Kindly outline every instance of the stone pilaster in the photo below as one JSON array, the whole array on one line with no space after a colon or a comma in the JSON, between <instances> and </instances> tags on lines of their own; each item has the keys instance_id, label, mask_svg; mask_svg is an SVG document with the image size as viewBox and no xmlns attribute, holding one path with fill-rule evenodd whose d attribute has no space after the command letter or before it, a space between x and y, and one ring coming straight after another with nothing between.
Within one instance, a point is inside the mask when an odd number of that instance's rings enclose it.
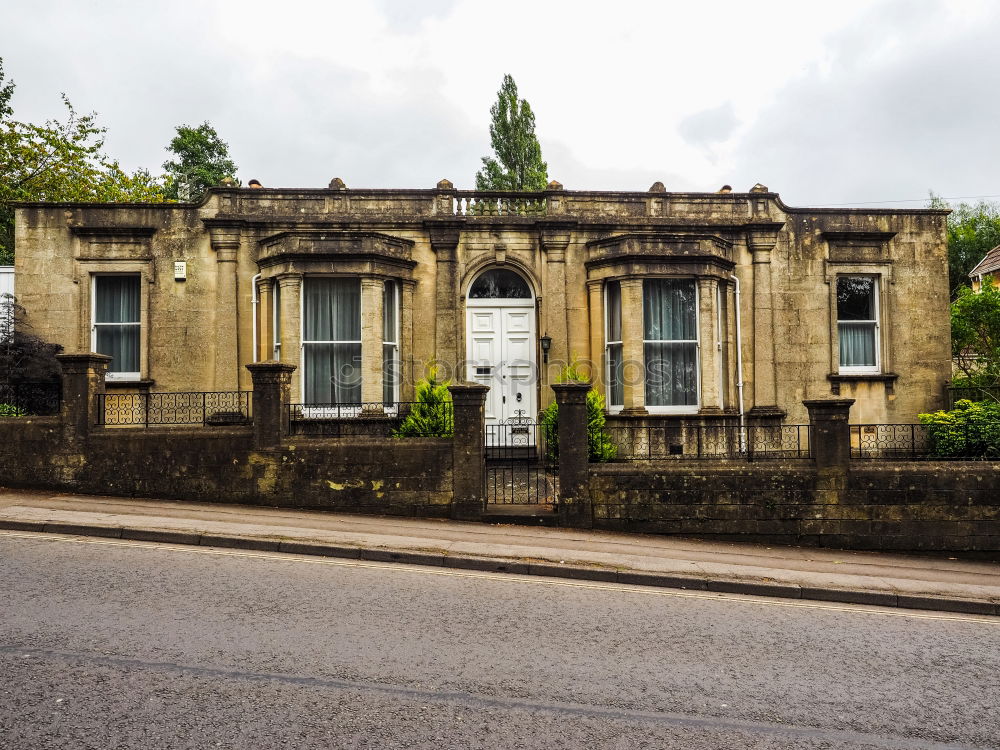
<instances>
[{"instance_id":1,"label":"stone pilaster","mask_svg":"<svg viewBox=\"0 0 1000 750\"><path fill-rule=\"evenodd\" d=\"M257 350L254 354L255 361L261 362L271 360L273 355L274 317L273 312L274 296L272 292L274 283L272 279L260 279L257 283L257 319L254 323L257 327L258 334L257 341Z\"/></svg>"},{"instance_id":2,"label":"stone pilaster","mask_svg":"<svg viewBox=\"0 0 1000 750\"><path fill-rule=\"evenodd\" d=\"M57 355L62 371L62 394L61 413L64 441L71 445L85 442L93 426L103 423L103 405L101 397L105 394L105 376L113 358L108 356L91 352L87 353L61 354Z\"/></svg>"},{"instance_id":3,"label":"stone pilaster","mask_svg":"<svg viewBox=\"0 0 1000 750\"><path fill-rule=\"evenodd\" d=\"M431 245L436 257L435 320L435 343L434 358L446 364L446 372L453 373L457 377L464 373L455 373L454 369L464 357L463 342L459 342L459 286L457 248L461 231L461 223L452 221L430 223L428 229Z\"/></svg>"},{"instance_id":4,"label":"stone pilaster","mask_svg":"<svg viewBox=\"0 0 1000 750\"><path fill-rule=\"evenodd\" d=\"M404 279L401 283L400 292L400 375L401 379L400 388L400 401L411 401L416 397L414 388L416 376L414 361L414 326L413 303L415 283Z\"/></svg>"},{"instance_id":5,"label":"stone pilaster","mask_svg":"<svg viewBox=\"0 0 1000 750\"><path fill-rule=\"evenodd\" d=\"M477 384L456 384L448 387L451 394L454 412L453 459L453 497L451 509L451 518L461 520L480 520L485 506L485 404L488 386Z\"/></svg>"},{"instance_id":6,"label":"stone pilaster","mask_svg":"<svg viewBox=\"0 0 1000 750\"><path fill-rule=\"evenodd\" d=\"M215 325L214 388L220 391L231 391L239 389L239 325L237 283L237 263L241 242L241 230L239 226L212 225L210 229L211 248L216 252L217 270L215 313Z\"/></svg>"},{"instance_id":7,"label":"stone pilaster","mask_svg":"<svg viewBox=\"0 0 1000 750\"><path fill-rule=\"evenodd\" d=\"M279 319L280 329L280 361L284 364L289 364L300 368L301 346L301 310L302 278L301 274L285 274L278 277L280 303ZM291 384L291 403L302 403L301 377L293 377Z\"/></svg>"},{"instance_id":8,"label":"stone pilaster","mask_svg":"<svg viewBox=\"0 0 1000 750\"><path fill-rule=\"evenodd\" d=\"M722 393L720 379L720 332L718 328L719 311L717 307L718 299L718 280L713 277L700 277L698 281L699 323L699 357L701 390L699 414L722 414Z\"/></svg>"},{"instance_id":9,"label":"stone pilaster","mask_svg":"<svg viewBox=\"0 0 1000 750\"><path fill-rule=\"evenodd\" d=\"M540 381L543 386L556 378L549 378L550 367L558 376L558 368L570 363L569 338L566 280L566 253L570 238L569 230L554 227L543 229L541 233L541 246L545 254L546 270L544 298L543 303L545 311L542 334L551 336L552 343L549 355L549 367L544 366L544 356L541 360L543 376Z\"/></svg>"},{"instance_id":10,"label":"stone pilaster","mask_svg":"<svg viewBox=\"0 0 1000 750\"><path fill-rule=\"evenodd\" d=\"M591 529L593 525L593 515L589 489L589 448L586 397L591 387L591 383L558 383L552 385L558 407L559 451L559 512L562 525Z\"/></svg>"},{"instance_id":11,"label":"stone pilaster","mask_svg":"<svg viewBox=\"0 0 1000 750\"><path fill-rule=\"evenodd\" d=\"M278 447L289 432L289 405L291 401L291 383L294 366L272 361L267 361L245 365L251 374L253 385L253 404L254 444L256 449L266 449Z\"/></svg>"},{"instance_id":12,"label":"stone pilaster","mask_svg":"<svg viewBox=\"0 0 1000 750\"><path fill-rule=\"evenodd\" d=\"M599 280L591 280L587 282L590 346L588 361L590 365L588 374L595 386L602 393L607 394L606 375L605 325L606 313L604 306L604 282Z\"/></svg>"},{"instance_id":13,"label":"stone pilaster","mask_svg":"<svg viewBox=\"0 0 1000 750\"><path fill-rule=\"evenodd\" d=\"M753 376L754 405L749 413L753 416L783 416L784 412L777 407L775 348L775 334L773 300L771 254L775 244L774 239L760 238L748 240L753 262L753 328L752 335L754 359Z\"/></svg>"},{"instance_id":14,"label":"stone pilaster","mask_svg":"<svg viewBox=\"0 0 1000 750\"><path fill-rule=\"evenodd\" d=\"M645 381L643 309L643 279L621 279L622 331L624 369L623 398L623 414L646 414L645 401Z\"/></svg>"},{"instance_id":15,"label":"stone pilaster","mask_svg":"<svg viewBox=\"0 0 1000 750\"><path fill-rule=\"evenodd\" d=\"M361 279L361 308L362 312L361 331L361 400L365 403L381 403L383 399L383 317L384 281L379 278L366 277Z\"/></svg>"}]
</instances>

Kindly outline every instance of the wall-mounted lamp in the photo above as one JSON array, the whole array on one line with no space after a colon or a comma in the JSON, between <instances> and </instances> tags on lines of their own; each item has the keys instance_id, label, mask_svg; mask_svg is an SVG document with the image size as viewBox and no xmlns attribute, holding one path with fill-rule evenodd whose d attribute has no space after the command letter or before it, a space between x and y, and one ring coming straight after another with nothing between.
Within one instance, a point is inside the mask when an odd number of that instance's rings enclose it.
<instances>
[{"instance_id":1,"label":"wall-mounted lamp","mask_svg":"<svg viewBox=\"0 0 1000 750\"><path fill-rule=\"evenodd\" d=\"M546 334L540 337L540 344L543 355L543 362L547 364L548 362L548 355L551 347L552 341L551 337Z\"/></svg>"}]
</instances>

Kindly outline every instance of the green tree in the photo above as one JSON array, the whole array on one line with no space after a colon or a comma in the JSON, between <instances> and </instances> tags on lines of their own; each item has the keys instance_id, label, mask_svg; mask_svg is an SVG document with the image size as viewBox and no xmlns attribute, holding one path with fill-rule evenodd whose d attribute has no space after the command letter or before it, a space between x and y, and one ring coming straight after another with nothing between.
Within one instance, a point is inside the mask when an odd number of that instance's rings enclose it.
<instances>
[{"instance_id":1,"label":"green tree","mask_svg":"<svg viewBox=\"0 0 1000 750\"><path fill-rule=\"evenodd\" d=\"M953 209L947 220L949 281L952 298L956 298L960 287L969 284L969 274L988 251L1000 244L1000 205L984 201L980 201L974 204L961 203ZM932 194L930 208L952 208L946 201Z\"/></svg>"},{"instance_id":2,"label":"green tree","mask_svg":"<svg viewBox=\"0 0 1000 750\"><path fill-rule=\"evenodd\" d=\"M99 125L95 113L79 114L64 94L62 98L66 111L65 119L52 119L40 125L14 120L11 100L14 90L14 81L4 82L3 66L0 58L0 264L12 263L14 251L14 210L10 204L17 201L65 201L156 202L164 200L162 186L144 169L129 175L103 153L105 128Z\"/></svg>"},{"instance_id":3,"label":"green tree","mask_svg":"<svg viewBox=\"0 0 1000 750\"><path fill-rule=\"evenodd\" d=\"M967 287L960 287L957 298L951 306L952 352L955 363L965 376L964 383L973 386L990 386L1000 384L1000 290L985 285L980 293L974 293Z\"/></svg>"},{"instance_id":4,"label":"green tree","mask_svg":"<svg viewBox=\"0 0 1000 750\"><path fill-rule=\"evenodd\" d=\"M208 188L219 184L226 178L233 178L238 168L230 157L227 144L219 136L215 129L207 121L194 128L182 124L176 128L176 135L166 149L176 157L165 162L162 167L167 171L166 193L171 199L182 197L185 184L190 195L184 199L199 201Z\"/></svg>"},{"instance_id":5,"label":"green tree","mask_svg":"<svg viewBox=\"0 0 1000 750\"><path fill-rule=\"evenodd\" d=\"M427 378L417 382L415 389L416 402L392 436L399 438L408 437L452 437L454 433L454 422L451 395L447 387L448 383L438 381L436 370L431 369Z\"/></svg>"},{"instance_id":6,"label":"green tree","mask_svg":"<svg viewBox=\"0 0 1000 750\"><path fill-rule=\"evenodd\" d=\"M491 145L496 157L482 157L483 167L476 175L476 190L532 191L545 190L548 181L547 165L542 159L540 145L535 134L535 117L527 101L519 98L516 84L510 75L505 75L496 102L491 108Z\"/></svg>"}]
</instances>

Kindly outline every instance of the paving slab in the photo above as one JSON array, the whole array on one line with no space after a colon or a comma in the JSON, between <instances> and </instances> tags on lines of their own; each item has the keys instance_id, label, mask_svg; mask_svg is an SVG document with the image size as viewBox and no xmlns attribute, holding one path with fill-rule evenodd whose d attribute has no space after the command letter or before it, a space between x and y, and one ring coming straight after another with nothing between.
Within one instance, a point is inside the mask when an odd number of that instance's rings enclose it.
<instances>
[{"instance_id":1,"label":"paving slab","mask_svg":"<svg viewBox=\"0 0 1000 750\"><path fill-rule=\"evenodd\" d=\"M142 541L224 547L429 565L724 592L1000 615L1000 564L978 560L709 541L675 537L516 525L468 523L445 520L361 516L305 510L17 490L0 488L0 529L123 538Z\"/></svg>"}]
</instances>

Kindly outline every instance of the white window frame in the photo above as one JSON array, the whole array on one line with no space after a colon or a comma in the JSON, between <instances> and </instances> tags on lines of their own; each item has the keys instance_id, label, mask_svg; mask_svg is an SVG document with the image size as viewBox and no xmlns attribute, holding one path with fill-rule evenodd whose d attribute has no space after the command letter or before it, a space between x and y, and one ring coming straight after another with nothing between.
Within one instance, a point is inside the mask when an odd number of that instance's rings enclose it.
<instances>
[{"instance_id":1,"label":"white window frame","mask_svg":"<svg viewBox=\"0 0 1000 750\"><path fill-rule=\"evenodd\" d=\"M393 345L393 362L399 364L401 329L401 283L396 279L386 279L384 285L392 284L393 290L393 295L395 299L393 329L395 333L395 341L388 341L384 340L385 295L383 291L383 339L382 343L383 359L383 395L385 390L384 376L385 368L385 346ZM386 403L382 404L384 409L388 413L395 413L397 409L396 405L399 401L402 375L401 368L397 368L393 384L392 406Z\"/></svg>"},{"instance_id":2,"label":"white window frame","mask_svg":"<svg viewBox=\"0 0 1000 750\"><path fill-rule=\"evenodd\" d=\"M697 414L701 406L701 351L700 334L701 330L700 309L700 286L696 277L680 276L672 277L660 276L643 277L642 306L639 312L642 317L643 345L643 401L646 411L650 414ZM696 356L695 367L696 380L695 387L696 404L682 405L648 405L646 394L646 374L645 347L646 343L694 343ZM660 279L687 280L692 283L694 290L694 306L695 316L694 329L696 333L696 339L674 340L659 340L645 339L644 297L646 280L659 280Z\"/></svg>"},{"instance_id":3,"label":"white window frame","mask_svg":"<svg viewBox=\"0 0 1000 750\"><path fill-rule=\"evenodd\" d=\"M837 317L836 321L837 341L837 360L838 374L849 375L880 374L882 370L881 337L881 280L879 274L861 273L841 273L836 276L834 295L834 310ZM838 298L840 280L849 278L867 278L873 280L873 307L874 319L863 321L841 321L839 317ZM840 327L842 322L858 324L874 324L874 337L873 348L875 359L874 365L854 366L844 366L840 364Z\"/></svg>"},{"instance_id":4,"label":"white window frame","mask_svg":"<svg viewBox=\"0 0 1000 750\"><path fill-rule=\"evenodd\" d=\"M301 366L300 385L303 402L307 393L306 382L305 352L307 344L358 344L363 362L363 324L365 311L363 289L361 289L361 276L356 275L334 276L317 274L310 276L303 276L301 283L299 297L300 346L299 359ZM359 335L362 337L357 340L337 340L331 341L305 340L305 288L309 278L350 278L356 280L359 285ZM303 403L301 409L303 416L317 418L327 416L332 407L314 406L308 406ZM363 404L346 404L337 406L337 417L357 416L362 412Z\"/></svg>"},{"instance_id":5,"label":"white window frame","mask_svg":"<svg viewBox=\"0 0 1000 750\"><path fill-rule=\"evenodd\" d=\"M612 402L611 383L612 385L610 347L614 345L621 347L621 354L624 359L624 346L622 338L616 341L609 340L610 327L609 322L611 309L610 302L609 288L612 283L618 284L619 291L618 295L619 317L623 316L621 292L621 283L619 279L610 279L605 282L603 289L604 310L603 321L604 325L605 355L604 369L605 375L606 406L608 413L615 414L620 413L624 407L624 403L617 404ZM624 401L624 386L623 388L622 401Z\"/></svg>"},{"instance_id":6,"label":"white window frame","mask_svg":"<svg viewBox=\"0 0 1000 750\"><path fill-rule=\"evenodd\" d=\"M139 327L139 354L138 358L140 369L142 365L142 320L143 316L142 307L142 274L138 272L114 272L104 273L91 273L90 292L91 351L97 351L97 336L98 326L111 325L133 325ZM96 323L97 278L101 277L126 276L133 277L139 282L139 320L135 322L123 323ZM106 373L105 380L112 382L135 382L141 380L141 371L127 372L123 371L115 372L109 369Z\"/></svg>"}]
</instances>

